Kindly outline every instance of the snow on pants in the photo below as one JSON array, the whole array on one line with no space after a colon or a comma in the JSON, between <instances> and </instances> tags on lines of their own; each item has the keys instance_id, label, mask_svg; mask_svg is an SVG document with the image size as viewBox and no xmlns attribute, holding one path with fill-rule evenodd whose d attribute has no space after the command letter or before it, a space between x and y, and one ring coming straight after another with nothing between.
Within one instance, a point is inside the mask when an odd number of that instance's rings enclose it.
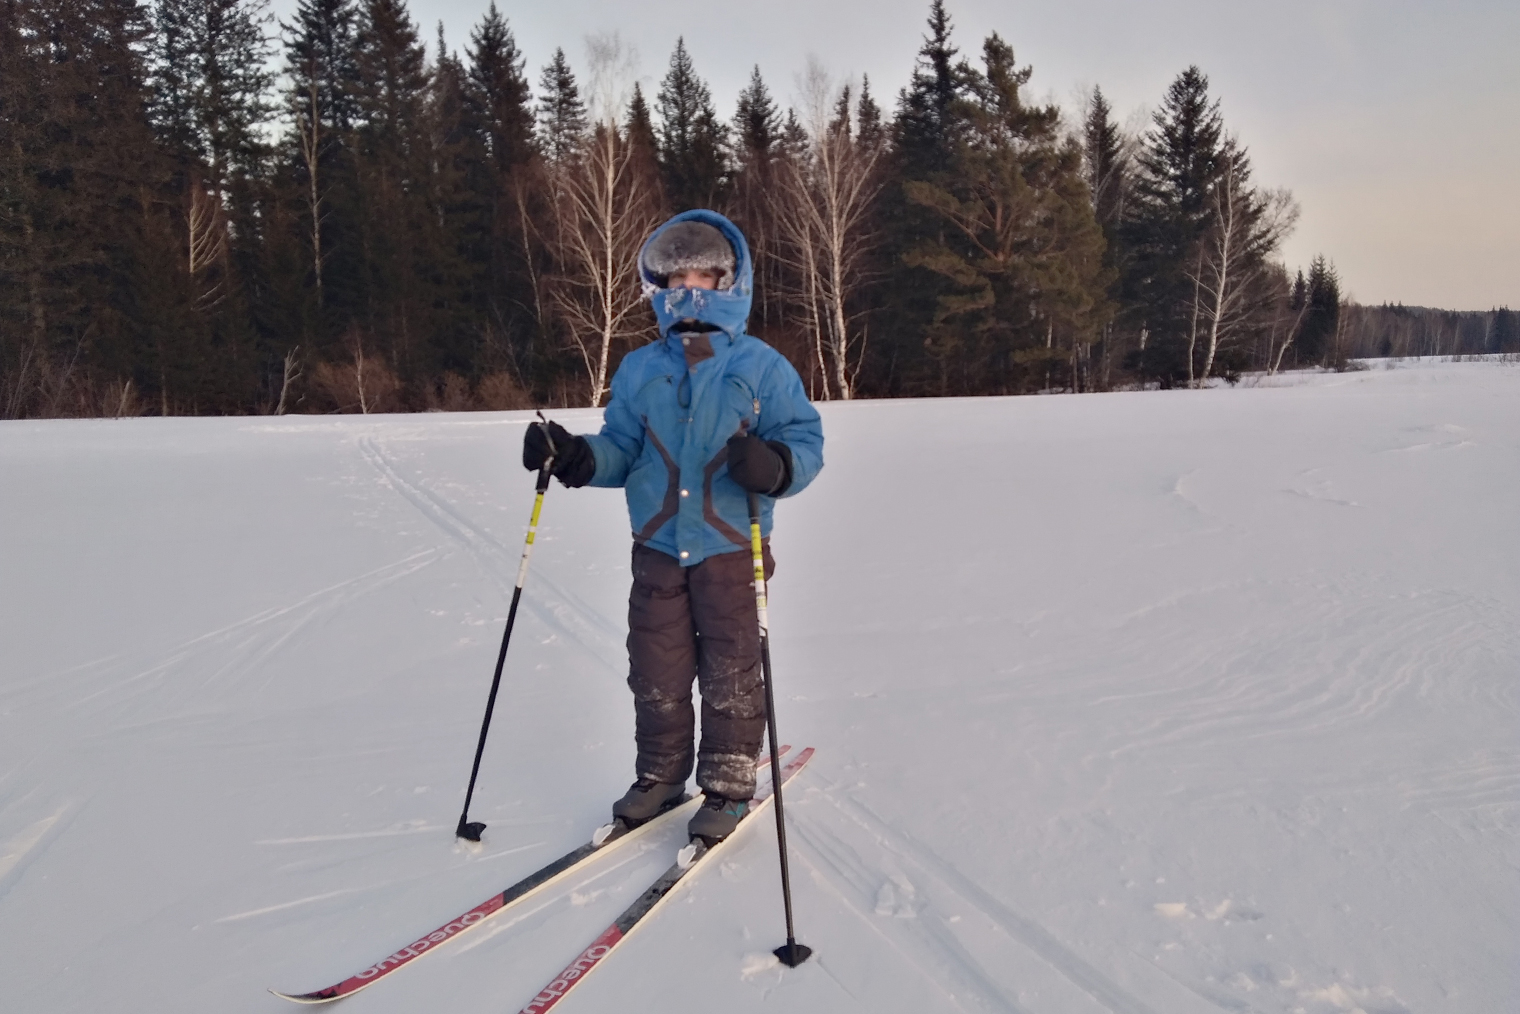
<instances>
[{"instance_id":1,"label":"snow on pants","mask_svg":"<svg viewBox=\"0 0 1520 1014\"><path fill-rule=\"evenodd\" d=\"M640 545L633 548L629 620L630 687L635 698L638 775L666 783L684 783L692 773L695 725L692 692L694 678L702 697L702 738L696 757L696 782L703 790L734 799L750 799L755 789L755 765L765 728L764 686L753 584L753 561L750 552L721 553L687 568L665 553ZM767 544L764 553L767 579L774 572L774 562Z\"/></svg>"}]
</instances>

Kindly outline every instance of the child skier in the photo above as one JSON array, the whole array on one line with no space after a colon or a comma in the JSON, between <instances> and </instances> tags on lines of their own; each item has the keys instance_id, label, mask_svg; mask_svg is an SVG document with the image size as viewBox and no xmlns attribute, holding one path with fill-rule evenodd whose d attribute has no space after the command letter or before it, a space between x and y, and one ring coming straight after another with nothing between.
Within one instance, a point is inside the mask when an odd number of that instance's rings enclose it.
<instances>
[{"instance_id":1,"label":"child skier","mask_svg":"<svg viewBox=\"0 0 1520 1014\"><path fill-rule=\"evenodd\" d=\"M706 798L689 825L690 834L716 842L732 831L755 791L755 767L766 720L749 536L748 493L759 494L762 536L769 536L774 500L805 489L822 467L822 425L793 366L776 350L744 332L752 300L753 272L747 243L737 227L715 211L693 210L677 215L650 235L639 254L639 273L657 317L659 339L626 355L615 374L601 433L574 437L556 423L529 425L522 454L525 467L537 471L553 452L552 470L565 486L624 487L633 530L628 649L636 718L637 780L613 807L614 817L634 827L680 802L693 767L693 678L702 697L702 738L695 755L696 779ZM767 579L775 568L766 538L764 554Z\"/></svg>"}]
</instances>

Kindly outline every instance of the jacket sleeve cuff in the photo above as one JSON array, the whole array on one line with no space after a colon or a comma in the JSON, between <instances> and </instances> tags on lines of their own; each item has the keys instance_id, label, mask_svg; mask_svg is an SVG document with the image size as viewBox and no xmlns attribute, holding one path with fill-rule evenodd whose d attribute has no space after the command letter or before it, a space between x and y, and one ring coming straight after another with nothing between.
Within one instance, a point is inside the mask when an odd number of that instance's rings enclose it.
<instances>
[{"instance_id":1,"label":"jacket sleeve cuff","mask_svg":"<svg viewBox=\"0 0 1520 1014\"><path fill-rule=\"evenodd\" d=\"M619 487L625 485L627 469L626 457L614 443L602 435L589 434L584 437L591 450L595 461L595 470L587 485L595 487Z\"/></svg>"},{"instance_id":2,"label":"jacket sleeve cuff","mask_svg":"<svg viewBox=\"0 0 1520 1014\"><path fill-rule=\"evenodd\" d=\"M789 446L782 441L773 440L765 442L778 456L781 463L781 472L776 485L766 494L775 497L779 497L785 494L792 484L794 471L792 451Z\"/></svg>"}]
</instances>

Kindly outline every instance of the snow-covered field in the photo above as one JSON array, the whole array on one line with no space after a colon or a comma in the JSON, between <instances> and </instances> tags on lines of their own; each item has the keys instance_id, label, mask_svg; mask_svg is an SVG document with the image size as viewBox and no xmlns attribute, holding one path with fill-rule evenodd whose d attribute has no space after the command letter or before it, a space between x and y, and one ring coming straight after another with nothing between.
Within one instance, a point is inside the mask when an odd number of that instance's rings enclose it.
<instances>
[{"instance_id":1,"label":"snow-covered field","mask_svg":"<svg viewBox=\"0 0 1520 1014\"><path fill-rule=\"evenodd\" d=\"M1115 1012L1499 1012L1520 1001L1520 366L1419 364L1248 389L824 406L828 465L815 486L779 509L772 619L782 738L819 751L788 797L799 935L818 955L794 972L768 956L783 936L772 825L751 824L720 866L706 869L560 1006L561 1011L668 1010ZM631 778L631 707L622 681L628 535L620 491L552 489L473 810L490 825L482 847L452 838L530 505L531 477L516 463L526 413L384 417L26 422L0 424L0 1002L4 1012L294 1011L264 989L313 990L355 972L584 839ZM660 837L342 1002L347 1012L516 1011L670 861L679 841ZM593 429L595 412L558 412L570 429Z\"/></svg>"}]
</instances>

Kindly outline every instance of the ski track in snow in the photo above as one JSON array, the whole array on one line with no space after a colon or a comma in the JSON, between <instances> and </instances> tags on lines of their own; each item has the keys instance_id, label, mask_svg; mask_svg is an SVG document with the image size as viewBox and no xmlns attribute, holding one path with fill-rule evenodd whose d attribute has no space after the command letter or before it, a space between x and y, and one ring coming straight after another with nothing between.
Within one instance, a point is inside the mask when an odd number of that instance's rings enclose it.
<instances>
[{"instance_id":1,"label":"ski track in snow","mask_svg":"<svg viewBox=\"0 0 1520 1014\"><path fill-rule=\"evenodd\" d=\"M293 645L310 626L355 601L419 571L436 561L440 552L431 548L307 595L288 605L269 608L226 626L204 633L147 658L113 657L16 684L0 694L7 705L24 699L29 707L47 701L68 709L101 709L114 705L122 722L146 709L146 705L132 708L136 698L169 687L181 702L217 697L266 666L274 656Z\"/></svg>"},{"instance_id":2,"label":"ski track in snow","mask_svg":"<svg viewBox=\"0 0 1520 1014\"><path fill-rule=\"evenodd\" d=\"M868 925L951 996L971 995L985 1009L1024 1014L1028 1009L1017 1002L1016 993L1040 973L1029 964L1031 955L1081 994L1057 998L1062 1010L1106 1010L1116 1014L1160 1014L1093 966L1037 923L986 892L902 828L890 825L842 788L834 784L808 796L809 802L820 798L834 808L835 820L819 812L816 806L797 812L792 833L804 847L798 852L821 883L852 907ZM991 955L978 959L964 936L982 934L989 925L1003 939L1002 947L991 947L984 934L973 947ZM987 925L956 914L968 910ZM1059 993L1046 974L1045 990ZM1039 1009L1050 1009L1048 997Z\"/></svg>"},{"instance_id":3,"label":"ski track in snow","mask_svg":"<svg viewBox=\"0 0 1520 1014\"><path fill-rule=\"evenodd\" d=\"M42 818L25 827L0 844L0 901L29 868L66 829L75 807L65 804L50 815ZM12 815L4 811L22 808L17 804L0 808L0 820L7 824L13 824ZM18 803L29 802L25 798Z\"/></svg>"},{"instance_id":4,"label":"ski track in snow","mask_svg":"<svg viewBox=\"0 0 1520 1014\"><path fill-rule=\"evenodd\" d=\"M365 461L372 466L389 488L413 505L431 523L452 540L470 552L483 574L495 583L509 600L513 594L522 548L509 549L420 480L404 478L382 441L362 435L357 444ZM620 629L545 574L542 565L531 571L521 599L545 626L561 634L613 673L621 673L626 666Z\"/></svg>"}]
</instances>

